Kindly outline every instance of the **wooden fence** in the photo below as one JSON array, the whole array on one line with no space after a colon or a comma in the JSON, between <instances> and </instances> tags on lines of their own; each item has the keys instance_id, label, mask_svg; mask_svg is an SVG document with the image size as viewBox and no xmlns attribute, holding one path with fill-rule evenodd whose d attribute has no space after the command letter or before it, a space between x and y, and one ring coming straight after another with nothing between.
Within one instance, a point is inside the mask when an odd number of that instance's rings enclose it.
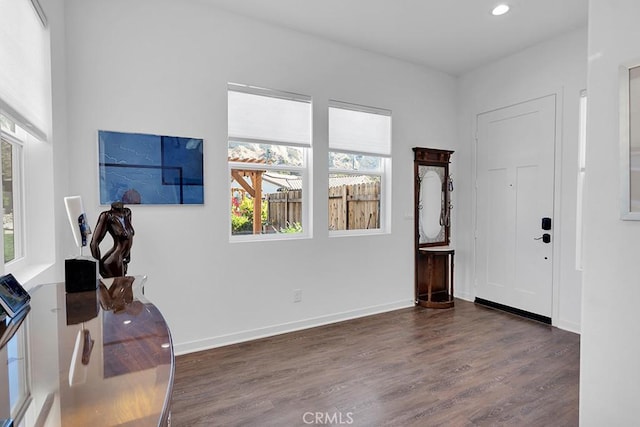
<instances>
[{"instance_id":1,"label":"wooden fence","mask_svg":"<svg viewBox=\"0 0 640 427\"><path fill-rule=\"evenodd\" d=\"M271 229L267 232L280 231L295 223L302 223L302 190L291 190L267 194L265 198L268 203L268 227Z\"/></svg>"},{"instance_id":2,"label":"wooden fence","mask_svg":"<svg viewBox=\"0 0 640 427\"><path fill-rule=\"evenodd\" d=\"M345 185L330 188L328 204L329 212L329 230L376 229L380 227L379 219L380 203L380 182L375 182L361 184ZM267 233L272 232L278 232L296 223L302 224L302 190L291 190L265 194L265 199L268 203Z\"/></svg>"},{"instance_id":3,"label":"wooden fence","mask_svg":"<svg viewBox=\"0 0 640 427\"><path fill-rule=\"evenodd\" d=\"M376 229L380 227L379 221L380 199L380 182L366 183L340 186L329 188L329 230Z\"/></svg>"}]
</instances>

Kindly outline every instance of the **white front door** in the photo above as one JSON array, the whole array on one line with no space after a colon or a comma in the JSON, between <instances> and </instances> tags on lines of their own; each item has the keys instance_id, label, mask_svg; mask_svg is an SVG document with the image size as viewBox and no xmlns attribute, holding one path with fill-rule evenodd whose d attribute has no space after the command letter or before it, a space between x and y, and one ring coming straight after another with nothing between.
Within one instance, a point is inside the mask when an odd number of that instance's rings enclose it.
<instances>
[{"instance_id":1,"label":"white front door","mask_svg":"<svg viewBox=\"0 0 640 427\"><path fill-rule=\"evenodd\" d=\"M477 155L476 270L476 297L550 318L552 311L552 293L554 225L551 220L552 230L542 230L542 218L553 218L555 141L556 135L556 95L544 97L481 114L477 118ZM550 235L550 243L545 243L541 238L545 232Z\"/></svg>"}]
</instances>

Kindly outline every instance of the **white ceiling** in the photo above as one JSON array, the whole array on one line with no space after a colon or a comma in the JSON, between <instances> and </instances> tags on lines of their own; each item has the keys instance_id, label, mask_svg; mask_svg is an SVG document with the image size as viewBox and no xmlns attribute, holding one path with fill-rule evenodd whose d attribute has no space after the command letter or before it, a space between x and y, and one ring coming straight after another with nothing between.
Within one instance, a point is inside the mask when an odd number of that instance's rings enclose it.
<instances>
[{"instance_id":1,"label":"white ceiling","mask_svg":"<svg viewBox=\"0 0 640 427\"><path fill-rule=\"evenodd\" d=\"M454 75L459 75L492 61L587 24L588 0L505 0L511 7L511 12L500 17L493 17L490 11L500 0L249 0L204 0L209 3L229 11L352 46L419 64Z\"/></svg>"}]
</instances>

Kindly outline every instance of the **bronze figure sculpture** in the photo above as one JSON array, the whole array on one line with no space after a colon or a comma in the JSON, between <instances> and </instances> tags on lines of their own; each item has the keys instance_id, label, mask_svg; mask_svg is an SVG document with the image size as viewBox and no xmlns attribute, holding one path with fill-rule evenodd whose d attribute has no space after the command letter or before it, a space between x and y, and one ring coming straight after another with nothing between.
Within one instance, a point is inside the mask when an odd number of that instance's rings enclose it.
<instances>
[{"instance_id":1,"label":"bronze figure sculpture","mask_svg":"<svg viewBox=\"0 0 640 427\"><path fill-rule=\"evenodd\" d=\"M124 206L122 202L115 202L111 204L111 209L100 214L93 235L90 245L91 252L94 258L99 259L99 269L100 275L104 278L118 277L127 275L127 268L130 261L130 250L133 242L134 230L131 223L131 210ZM113 240L113 246L101 257L100 244L108 232Z\"/></svg>"}]
</instances>

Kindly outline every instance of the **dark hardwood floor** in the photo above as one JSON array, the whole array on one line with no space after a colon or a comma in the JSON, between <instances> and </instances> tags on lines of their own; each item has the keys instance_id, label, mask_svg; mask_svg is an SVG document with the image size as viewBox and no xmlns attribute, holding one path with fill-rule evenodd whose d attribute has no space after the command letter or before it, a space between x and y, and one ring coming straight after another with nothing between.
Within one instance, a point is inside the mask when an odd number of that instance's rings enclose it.
<instances>
[{"instance_id":1,"label":"dark hardwood floor","mask_svg":"<svg viewBox=\"0 0 640 427\"><path fill-rule=\"evenodd\" d=\"M456 299L456 308L445 310L410 308L177 357L172 407L172 426L294 426L319 425L389 426L578 426L579 335Z\"/></svg>"}]
</instances>

